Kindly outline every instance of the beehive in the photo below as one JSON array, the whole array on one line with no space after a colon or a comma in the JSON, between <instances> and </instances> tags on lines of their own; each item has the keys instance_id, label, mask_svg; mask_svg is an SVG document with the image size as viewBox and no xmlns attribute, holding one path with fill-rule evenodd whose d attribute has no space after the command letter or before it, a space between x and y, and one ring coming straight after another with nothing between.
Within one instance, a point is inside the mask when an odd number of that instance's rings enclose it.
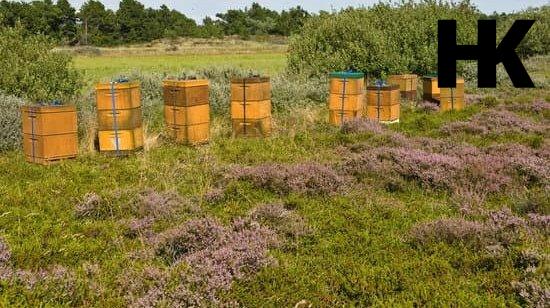
<instances>
[{"instance_id":1,"label":"beehive","mask_svg":"<svg viewBox=\"0 0 550 308\"><path fill-rule=\"evenodd\" d=\"M375 86L367 86L367 100L366 113L368 118L384 123L392 123L399 122L400 116L400 91L398 85L379 85Z\"/></svg>"},{"instance_id":2,"label":"beehive","mask_svg":"<svg viewBox=\"0 0 550 308\"><path fill-rule=\"evenodd\" d=\"M404 99L412 100L416 100L417 96L417 88L418 84L417 79L417 75L413 74L404 74L400 75L393 75L388 78L388 84L395 84L399 85L401 96Z\"/></svg>"},{"instance_id":3,"label":"beehive","mask_svg":"<svg viewBox=\"0 0 550 308\"><path fill-rule=\"evenodd\" d=\"M268 137L271 133L271 86L269 77L253 77L251 78L235 78L231 80L231 113L233 132L234 136L253 137Z\"/></svg>"},{"instance_id":4,"label":"beehive","mask_svg":"<svg viewBox=\"0 0 550 308\"><path fill-rule=\"evenodd\" d=\"M96 96L98 119L98 127L99 147L101 152L119 154L125 154L143 147L142 111L141 104L141 96L139 84L134 82L114 82L110 83L104 83L96 85Z\"/></svg>"},{"instance_id":5,"label":"beehive","mask_svg":"<svg viewBox=\"0 0 550 308\"><path fill-rule=\"evenodd\" d=\"M199 144L208 142L209 138L210 117L209 94L209 84L208 80L165 80L163 83L163 88L165 107L164 106L165 121L168 133L178 142L191 145Z\"/></svg>"},{"instance_id":6,"label":"beehive","mask_svg":"<svg viewBox=\"0 0 550 308\"><path fill-rule=\"evenodd\" d=\"M429 75L423 77L423 100L438 103L439 101L440 90L438 86L438 80L437 76Z\"/></svg>"},{"instance_id":7,"label":"beehive","mask_svg":"<svg viewBox=\"0 0 550 308\"><path fill-rule=\"evenodd\" d=\"M364 78L364 74L357 72L334 72L329 75L330 79L330 91L328 103L329 113L329 123L336 125L341 125L344 121L362 117L365 95Z\"/></svg>"},{"instance_id":8,"label":"beehive","mask_svg":"<svg viewBox=\"0 0 550 308\"><path fill-rule=\"evenodd\" d=\"M465 107L464 98L464 78L457 78L457 84L456 88L440 88L440 96L439 101L440 107L440 111L461 110Z\"/></svg>"},{"instance_id":9,"label":"beehive","mask_svg":"<svg viewBox=\"0 0 550 308\"><path fill-rule=\"evenodd\" d=\"M22 118L23 146L25 156L27 161L47 165L65 159L74 158L78 155L77 115L75 106L25 106L21 108Z\"/></svg>"}]
</instances>

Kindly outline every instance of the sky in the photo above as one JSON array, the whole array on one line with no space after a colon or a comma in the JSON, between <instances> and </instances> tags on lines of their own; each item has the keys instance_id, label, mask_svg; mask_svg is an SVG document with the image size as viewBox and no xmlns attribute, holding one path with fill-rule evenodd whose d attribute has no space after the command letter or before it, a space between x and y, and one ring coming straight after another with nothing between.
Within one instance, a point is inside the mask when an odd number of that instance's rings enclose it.
<instances>
[{"instance_id":1,"label":"sky","mask_svg":"<svg viewBox=\"0 0 550 308\"><path fill-rule=\"evenodd\" d=\"M368 0L364 1L350 0L307 0L301 1L279 0L258 0L254 1L236 0L223 1L215 0L138 0L142 3L149 7L158 7L163 4L171 8L175 9L200 22L204 17L209 16L214 17L216 13L228 11L228 9L243 8L251 5L252 2L257 2L264 6L278 11L299 5L311 12L317 12L321 10L331 11L333 9L338 10L344 7L355 6L367 6L379 1L377 0ZM471 1L483 12L490 13L494 11L501 12L508 12L517 11L532 6L540 6L546 4L550 4L550 0L475 0ZM118 7L119 0L101 0L108 8L115 9ZM69 0L73 6L79 7L87 0Z\"/></svg>"}]
</instances>

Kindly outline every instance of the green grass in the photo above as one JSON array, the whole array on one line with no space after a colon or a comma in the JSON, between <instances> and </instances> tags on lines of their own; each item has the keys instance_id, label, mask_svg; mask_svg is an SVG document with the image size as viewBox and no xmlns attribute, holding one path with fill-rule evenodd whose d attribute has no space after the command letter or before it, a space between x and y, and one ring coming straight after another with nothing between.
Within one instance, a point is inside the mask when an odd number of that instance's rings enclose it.
<instances>
[{"instance_id":1,"label":"green grass","mask_svg":"<svg viewBox=\"0 0 550 308\"><path fill-rule=\"evenodd\" d=\"M107 79L118 74L127 74L135 70L146 72L174 73L184 69L195 69L207 67L228 66L234 66L263 72L267 74L274 74L282 71L286 64L286 57L285 53L271 53L239 54L199 55L139 55L117 56L79 56L75 57L75 67L82 71L87 80L97 81Z\"/></svg>"},{"instance_id":2,"label":"green grass","mask_svg":"<svg viewBox=\"0 0 550 308\"><path fill-rule=\"evenodd\" d=\"M369 134L343 135L320 118L313 125L290 134L291 127L279 127L279 132L267 139L232 139L226 133L214 135L209 145L193 148L162 142L153 149L120 159L85 152L77 159L46 167L26 163L20 150L0 155L0 235L5 237L12 250L11 264L19 268L38 270L58 263L75 271L78 285L76 295L58 294L51 290L32 290L0 283L0 306L76 306L123 307L125 293L119 288L119 281L126 279L127 270L149 266L147 262L131 258L130 253L148 245L142 241L125 236L119 220L128 217L117 204L113 204L113 216L105 219L79 219L74 214L74 206L88 192L106 194L120 188L151 188L161 191L174 189L188 199L198 198L203 214L220 218L224 223L243 215L259 204L277 201L292 205L313 230L312 234L299 239L290 246L271 251L279 266L266 268L246 280L236 282L222 297L238 301L245 307L289 307L305 299L317 307L350 306L490 306L519 306L520 302L509 284L523 276L509 257L497 261L489 260L483 251L474 251L465 246L440 243L429 247L415 247L406 241L409 229L418 222L460 215L456 205L447 193L421 189L415 182L406 182L400 192L388 192L378 178L366 178L350 192L334 196L310 197L294 194L280 196L244 183L232 183L228 199L218 204L202 203L201 196L215 185L219 178L213 170L236 164L249 165L273 162L338 161L342 159L338 147L365 142L379 145L380 140ZM77 57L76 64L91 79L100 79L133 69L148 71L170 71L221 64L239 65L274 73L281 71L284 65L284 56L280 54L257 54L259 55L89 57ZM462 112L429 114L404 108L400 124L391 125L391 129L412 136L447 138L439 133L439 128L448 122L466 119L488 108L473 105ZM482 147L490 143L522 142L529 145L541 136L512 135L487 138L476 136L458 136L454 141L466 141ZM159 222L155 227L159 230L180 224L189 219L188 213L178 213ZM497 207L514 204L514 196L499 196ZM82 268L86 264L97 264L100 272L91 276Z\"/></svg>"}]
</instances>

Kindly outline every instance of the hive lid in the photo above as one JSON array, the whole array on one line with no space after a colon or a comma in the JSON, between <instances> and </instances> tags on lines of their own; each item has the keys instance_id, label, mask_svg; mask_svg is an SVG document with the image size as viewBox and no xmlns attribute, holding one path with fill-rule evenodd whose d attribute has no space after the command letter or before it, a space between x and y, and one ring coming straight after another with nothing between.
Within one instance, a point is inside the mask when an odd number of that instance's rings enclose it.
<instances>
[{"instance_id":1,"label":"hive lid","mask_svg":"<svg viewBox=\"0 0 550 308\"><path fill-rule=\"evenodd\" d=\"M359 79L364 78L365 74L361 72L349 71L342 71L338 72L333 72L329 74L329 78L350 79Z\"/></svg>"},{"instance_id":2,"label":"hive lid","mask_svg":"<svg viewBox=\"0 0 550 308\"><path fill-rule=\"evenodd\" d=\"M255 77L241 78L233 78L231 79L231 83L245 83L243 82L250 83L262 83L269 82L270 80L270 78L266 76L262 77L258 76L253 76Z\"/></svg>"},{"instance_id":3,"label":"hive lid","mask_svg":"<svg viewBox=\"0 0 550 308\"><path fill-rule=\"evenodd\" d=\"M36 105L32 105L22 106L21 109L23 112L44 113L70 112L76 112L76 106L74 105L46 105L34 104Z\"/></svg>"},{"instance_id":4,"label":"hive lid","mask_svg":"<svg viewBox=\"0 0 550 308\"><path fill-rule=\"evenodd\" d=\"M126 81L124 82L120 82L122 83L115 82L115 89L128 89L132 88L139 87L139 82L130 82ZM96 84L96 90L110 90L111 88L111 84L110 82L106 82L104 83L100 83Z\"/></svg>"},{"instance_id":5,"label":"hive lid","mask_svg":"<svg viewBox=\"0 0 550 308\"><path fill-rule=\"evenodd\" d=\"M209 81L205 79L189 79L185 80L173 79L167 79L163 81L163 85L166 86L190 87L207 86L209 85Z\"/></svg>"},{"instance_id":6,"label":"hive lid","mask_svg":"<svg viewBox=\"0 0 550 308\"><path fill-rule=\"evenodd\" d=\"M397 90L399 89L399 85L394 85L380 84L378 85L373 85L367 86L367 90L383 90L381 91L388 90Z\"/></svg>"}]
</instances>

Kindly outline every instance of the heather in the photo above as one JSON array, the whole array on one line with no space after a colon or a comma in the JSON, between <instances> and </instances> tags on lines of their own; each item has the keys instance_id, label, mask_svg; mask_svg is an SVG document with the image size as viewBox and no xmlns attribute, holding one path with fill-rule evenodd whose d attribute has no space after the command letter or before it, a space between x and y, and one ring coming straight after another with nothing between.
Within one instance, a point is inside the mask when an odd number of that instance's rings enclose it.
<instances>
[{"instance_id":1,"label":"heather","mask_svg":"<svg viewBox=\"0 0 550 308\"><path fill-rule=\"evenodd\" d=\"M353 154L344 161L341 168L345 172L360 176L367 174L382 174L386 177L391 176L399 176L408 180L414 181L427 188L442 189L458 196L476 196L483 198L489 195L514 190L521 190L528 186L544 186L549 184L550 165L544 151L536 150L515 144L503 146L497 146L481 149L467 145L460 145L442 142L435 142L420 138L409 142L405 145L390 147L383 146L379 147L366 146L358 148Z\"/></svg>"},{"instance_id":2,"label":"heather","mask_svg":"<svg viewBox=\"0 0 550 308\"><path fill-rule=\"evenodd\" d=\"M154 255L144 254L151 258L157 257L167 262L169 268L148 267L141 273L132 273L137 282L130 284L121 281L123 286L129 289L131 295L127 296L130 306L143 307L155 306L164 303L170 306L182 306L234 305L218 297L220 292L229 290L235 281L244 279L268 266L276 266L276 260L270 256L269 251L280 246L284 240L278 236L293 235L289 240L305 235L307 228L302 218L291 210L284 209L281 205L260 205L247 217L235 219L232 223L226 226L217 219L210 217L194 218L176 227L151 236L146 239L154 248ZM186 270L181 270L181 264L185 265ZM175 287L169 284L174 279Z\"/></svg>"},{"instance_id":3,"label":"heather","mask_svg":"<svg viewBox=\"0 0 550 308\"><path fill-rule=\"evenodd\" d=\"M233 180L250 181L255 187L267 189L279 194L299 193L313 195L333 194L343 189L346 182L346 178L342 176L329 166L316 163L302 163L293 165L267 164L256 166L235 166L229 172L228 179Z\"/></svg>"},{"instance_id":4,"label":"heather","mask_svg":"<svg viewBox=\"0 0 550 308\"><path fill-rule=\"evenodd\" d=\"M384 132L384 126L378 122L368 119L352 119L354 120L345 121L341 128L342 132L347 134L352 133L365 133L380 134Z\"/></svg>"},{"instance_id":5,"label":"heather","mask_svg":"<svg viewBox=\"0 0 550 308\"><path fill-rule=\"evenodd\" d=\"M441 131L446 134L450 135L458 133L465 133L483 135L494 134L517 133L534 133L541 134L547 132L547 127L526 118L519 116L512 112L505 110L490 110L474 116L468 121L458 121L447 124L441 128Z\"/></svg>"}]
</instances>

